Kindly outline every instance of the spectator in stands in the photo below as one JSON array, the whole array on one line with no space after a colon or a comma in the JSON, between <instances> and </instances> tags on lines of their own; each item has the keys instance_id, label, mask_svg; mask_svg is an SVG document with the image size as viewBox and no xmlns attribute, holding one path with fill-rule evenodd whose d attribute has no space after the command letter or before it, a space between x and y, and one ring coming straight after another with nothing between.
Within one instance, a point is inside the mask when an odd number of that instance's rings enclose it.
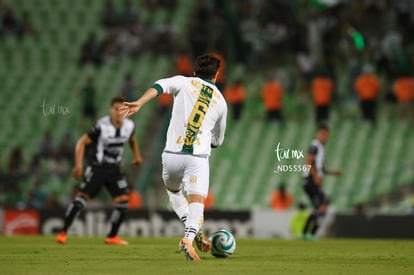
<instances>
[{"instance_id":1,"label":"spectator in stands","mask_svg":"<svg viewBox=\"0 0 414 275\"><path fill-rule=\"evenodd\" d=\"M46 200L48 196L48 192L47 191L44 187L39 179L36 179L34 183L33 182L33 186L28 192L27 207L30 208L38 209L42 209Z\"/></svg>"},{"instance_id":2,"label":"spectator in stands","mask_svg":"<svg viewBox=\"0 0 414 275\"><path fill-rule=\"evenodd\" d=\"M245 88L243 83L241 79L237 79L234 84L230 85L227 86L224 91L223 94L228 103L232 106L232 116L234 121L239 121L241 118L243 110L243 107L246 96Z\"/></svg>"},{"instance_id":3,"label":"spectator in stands","mask_svg":"<svg viewBox=\"0 0 414 275\"><path fill-rule=\"evenodd\" d=\"M192 62L190 57L185 50L181 50L178 55L175 61L176 73L179 75L183 75L189 77L193 75L193 69Z\"/></svg>"},{"instance_id":4,"label":"spectator in stands","mask_svg":"<svg viewBox=\"0 0 414 275\"><path fill-rule=\"evenodd\" d=\"M413 112L414 105L413 107L414 99L414 79L407 73L403 72L397 79L394 84L393 89L398 102L398 117L401 119L407 119L412 120L414 116L413 117L414 110Z\"/></svg>"},{"instance_id":5,"label":"spectator in stands","mask_svg":"<svg viewBox=\"0 0 414 275\"><path fill-rule=\"evenodd\" d=\"M330 105L332 100L332 96L334 88L334 82L324 73L317 75L313 80L311 84L313 99L315 107L315 118L317 123L325 122L329 119Z\"/></svg>"},{"instance_id":6,"label":"spectator in stands","mask_svg":"<svg viewBox=\"0 0 414 275\"><path fill-rule=\"evenodd\" d=\"M120 17L121 23L124 27L129 25L131 23L136 19L138 18L138 10L133 6L133 2L130 0L124 0L123 3L122 12L121 10Z\"/></svg>"},{"instance_id":7,"label":"spectator in stands","mask_svg":"<svg viewBox=\"0 0 414 275\"><path fill-rule=\"evenodd\" d=\"M43 207L43 208L48 209L58 209L63 207L59 200L58 195L56 191L52 191L47 197L44 202Z\"/></svg>"},{"instance_id":8,"label":"spectator in stands","mask_svg":"<svg viewBox=\"0 0 414 275\"><path fill-rule=\"evenodd\" d=\"M119 15L117 13L114 5L113 0L106 0L105 5L105 7L101 15L101 22L104 27L108 29L115 27L119 25L120 21Z\"/></svg>"},{"instance_id":9,"label":"spectator in stands","mask_svg":"<svg viewBox=\"0 0 414 275\"><path fill-rule=\"evenodd\" d=\"M121 95L128 101L132 101L136 100L135 94L137 93L136 88L137 88L133 77L131 73L127 73L124 78L124 82L122 84L121 91Z\"/></svg>"},{"instance_id":10,"label":"spectator in stands","mask_svg":"<svg viewBox=\"0 0 414 275\"><path fill-rule=\"evenodd\" d=\"M0 17L0 22L2 26L2 32L6 35L14 35L17 33L18 21L17 16L16 16L14 11L10 6L6 5L1 18Z\"/></svg>"},{"instance_id":11,"label":"spectator in stands","mask_svg":"<svg viewBox=\"0 0 414 275\"><path fill-rule=\"evenodd\" d=\"M101 48L97 40L96 35L95 33L90 33L88 38L86 42L82 45L81 50L79 64L82 66L88 64L93 64L96 66L100 66L102 63L102 59Z\"/></svg>"},{"instance_id":12,"label":"spectator in stands","mask_svg":"<svg viewBox=\"0 0 414 275\"><path fill-rule=\"evenodd\" d=\"M276 120L277 121L282 121L282 108L283 94L283 90L279 82L275 80L271 77L268 77L262 88L262 97L265 108L267 113L266 117L268 121Z\"/></svg>"},{"instance_id":13,"label":"spectator in stands","mask_svg":"<svg viewBox=\"0 0 414 275\"><path fill-rule=\"evenodd\" d=\"M143 29L138 19L133 20L135 21L130 22L127 26L120 30L118 34L117 33L116 43L120 53L122 56L133 57L138 56L142 49L143 45L142 37Z\"/></svg>"},{"instance_id":14,"label":"spectator in stands","mask_svg":"<svg viewBox=\"0 0 414 275\"><path fill-rule=\"evenodd\" d=\"M58 177L58 178L62 180L68 176L68 172L67 174L68 169L65 167L62 156L58 153L56 152L49 160L48 164L49 164L48 170L54 175Z\"/></svg>"},{"instance_id":15,"label":"spectator in stands","mask_svg":"<svg viewBox=\"0 0 414 275\"><path fill-rule=\"evenodd\" d=\"M0 156L0 186L2 186L6 184L7 178L7 174L5 170L4 169L2 160L2 156ZM0 4L1 4L1 0L0 0ZM1 192L0 195L1 197Z\"/></svg>"},{"instance_id":16,"label":"spectator in stands","mask_svg":"<svg viewBox=\"0 0 414 275\"><path fill-rule=\"evenodd\" d=\"M175 25L169 17L166 17L163 23L160 25L155 29L156 39L154 47L157 53L166 55L171 54L172 49L174 49L176 40L175 39L177 32Z\"/></svg>"},{"instance_id":17,"label":"spectator in stands","mask_svg":"<svg viewBox=\"0 0 414 275\"><path fill-rule=\"evenodd\" d=\"M9 185L8 188L5 189L4 193L4 202L3 207L8 208L18 208L22 207L22 203L24 205L23 193L20 187L20 183L18 181L13 184Z\"/></svg>"},{"instance_id":18,"label":"spectator in stands","mask_svg":"<svg viewBox=\"0 0 414 275\"><path fill-rule=\"evenodd\" d=\"M94 78L90 76L86 78L86 80L84 85L81 90L82 108L82 121L88 125L92 122L90 121L95 121L96 117L96 93L97 93L94 82Z\"/></svg>"},{"instance_id":19,"label":"spectator in stands","mask_svg":"<svg viewBox=\"0 0 414 275\"><path fill-rule=\"evenodd\" d=\"M28 172L30 176L34 177L35 178L39 178L42 174L42 170L41 159L40 154L37 153L33 155L30 163Z\"/></svg>"},{"instance_id":20,"label":"spectator in stands","mask_svg":"<svg viewBox=\"0 0 414 275\"><path fill-rule=\"evenodd\" d=\"M291 194L286 191L286 187L284 183L281 183L275 191L271 194L270 201L271 208L274 210L284 211L290 208L293 202L293 198Z\"/></svg>"},{"instance_id":21,"label":"spectator in stands","mask_svg":"<svg viewBox=\"0 0 414 275\"><path fill-rule=\"evenodd\" d=\"M51 131L45 131L43 135L43 139L41 141L39 149L39 154L40 158L51 158L55 152L55 145L53 140Z\"/></svg>"},{"instance_id":22,"label":"spectator in stands","mask_svg":"<svg viewBox=\"0 0 414 275\"><path fill-rule=\"evenodd\" d=\"M128 200L128 209L138 209L142 208L143 204L143 201L140 193L132 186L129 187Z\"/></svg>"},{"instance_id":23,"label":"spectator in stands","mask_svg":"<svg viewBox=\"0 0 414 275\"><path fill-rule=\"evenodd\" d=\"M25 171L24 166L24 162L23 157L22 148L18 146L17 146L12 149L12 150L9 156L8 164L7 169L7 173L12 176L18 176L18 177L23 175Z\"/></svg>"},{"instance_id":24,"label":"spectator in stands","mask_svg":"<svg viewBox=\"0 0 414 275\"><path fill-rule=\"evenodd\" d=\"M67 131L62 138L58 147L58 152L62 157L62 158L67 160L71 166L72 164L73 166L74 158L73 160L75 147L75 142L72 135L71 131Z\"/></svg>"},{"instance_id":25,"label":"spectator in stands","mask_svg":"<svg viewBox=\"0 0 414 275\"><path fill-rule=\"evenodd\" d=\"M18 146L14 147L10 154L9 159L9 161L7 167L7 174L12 177L10 182L12 183L16 183L17 182L19 178L24 177L26 173L24 163L22 147Z\"/></svg>"},{"instance_id":26,"label":"spectator in stands","mask_svg":"<svg viewBox=\"0 0 414 275\"><path fill-rule=\"evenodd\" d=\"M100 45L100 49L102 56L102 61L104 64L111 65L115 64L118 62L120 55L120 49L118 43L118 37L122 30L121 28L114 28L109 31Z\"/></svg>"},{"instance_id":27,"label":"spectator in stands","mask_svg":"<svg viewBox=\"0 0 414 275\"><path fill-rule=\"evenodd\" d=\"M354 87L358 95L360 101L360 105L363 119L372 123L375 123L376 119L376 99L381 87L379 79L372 71L371 66L364 66L363 71L355 80Z\"/></svg>"},{"instance_id":28,"label":"spectator in stands","mask_svg":"<svg viewBox=\"0 0 414 275\"><path fill-rule=\"evenodd\" d=\"M27 36L33 37L36 35L36 31L31 21L29 13L27 11L25 12L24 12L21 19L18 23L16 29L17 36L20 38L25 37L29 37Z\"/></svg>"}]
</instances>

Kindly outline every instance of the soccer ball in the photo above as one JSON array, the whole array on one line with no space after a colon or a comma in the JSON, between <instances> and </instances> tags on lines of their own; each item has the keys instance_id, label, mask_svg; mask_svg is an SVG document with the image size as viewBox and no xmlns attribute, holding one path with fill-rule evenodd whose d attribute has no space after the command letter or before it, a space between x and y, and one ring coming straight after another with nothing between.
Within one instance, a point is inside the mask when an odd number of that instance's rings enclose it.
<instances>
[{"instance_id":1,"label":"soccer ball","mask_svg":"<svg viewBox=\"0 0 414 275\"><path fill-rule=\"evenodd\" d=\"M222 229L213 233L209 238L209 239L211 243L211 249L210 251L213 256L222 258L231 256L234 252L236 248L236 242L234 236L229 232L226 230Z\"/></svg>"}]
</instances>

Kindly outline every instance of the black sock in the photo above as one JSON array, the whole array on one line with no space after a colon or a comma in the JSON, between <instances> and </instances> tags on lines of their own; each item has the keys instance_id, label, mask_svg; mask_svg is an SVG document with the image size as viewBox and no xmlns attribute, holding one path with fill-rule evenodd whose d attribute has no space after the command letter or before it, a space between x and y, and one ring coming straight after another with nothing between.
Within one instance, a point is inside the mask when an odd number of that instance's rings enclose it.
<instances>
[{"instance_id":1,"label":"black sock","mask_svg":"<svg viewBox=\"0 0 414 275\"><path fill-rule=\"evenodd\" d=\"M315 235L317 231L322 224L325 216L325 213L323 212L318 212L316 215L315 224L314 222L314 227L313 227L311 232L314 236Z\"/></svg>"},{"instance_id":2,"label":"black sock","mask_svg":"<svg viewBox=\"0 0 414 275\"><path fill-rule=\"evenodd\" d=\"M121 202L117 204L111 215L110 221L111 221L112 226L110 231L107 237L114 237L116 236L121 225L126 215L128 204L128 202Z\"/></svg>"},{"instance_id":3,"label":"black sock","mask_svg":"<svg viewBox=\"0 0 414 275\"><path fill-rule=\"evenodd\" d=\"M181 219L181 221L185 224L186 221L188 217L188 215L184 215Z\"/></svg>"},{"instance_id":4,"label":"black sock","mask_svg":"<svg viewBox=\"0 0 414 275\"><path fill-rule=\"evenodd\" d=\"M73 202L69 205L66 211L65 216L64 224L62 230L62 231L67 232L67 231L72 224L74 220L83 208L85 207L86 203L85 199L81 197L76 197Z\"/></svg>"},{"instance_id":5,"label":"black sock","mask_svg":"<svg viewBox=\"0 0 414 275\"><path fill-rule=\"evenodd\" d=\"M308 218L305 225L303 232L303 234L311 233L313 230L314 226L316 222L316 215L315 213L311 213Z\"/></svg>"}]
</instances>

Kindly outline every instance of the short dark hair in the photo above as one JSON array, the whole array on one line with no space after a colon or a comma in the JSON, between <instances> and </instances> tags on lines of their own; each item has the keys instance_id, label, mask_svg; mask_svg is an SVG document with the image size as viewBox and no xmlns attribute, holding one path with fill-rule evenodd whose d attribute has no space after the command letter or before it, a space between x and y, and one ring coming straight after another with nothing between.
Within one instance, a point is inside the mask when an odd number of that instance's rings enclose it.
<instances>
[{"instance_id":1,"label":"short dark hair","mask_svg":"<svg viewBox=\"0 0 414 275\"><path fill-rule=\"evenodd\" d=\"M122 103L126 101L125 97L123 96L115 96L111 99L111 105L110 103L111 108L115 103Z\"/></svg>"},{"instance_id":2,"label":"short dark hair","mask_svg":"<svg viewBox=\"0 0 414 275\"><path fill-rule=\"evenodd\" d=\"M213 79L215 76L220 66L220 59L218 58L213 54L205 54L196 58L194 64L194 68L195 76L205 79Z\"/></svg>"}]
</instances>

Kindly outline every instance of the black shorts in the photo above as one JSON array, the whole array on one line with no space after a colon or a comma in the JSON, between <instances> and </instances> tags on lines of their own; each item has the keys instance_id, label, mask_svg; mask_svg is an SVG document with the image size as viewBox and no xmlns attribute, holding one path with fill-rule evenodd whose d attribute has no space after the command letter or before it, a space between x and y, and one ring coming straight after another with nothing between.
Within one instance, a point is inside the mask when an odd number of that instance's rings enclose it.
<instances>
[{"instance_id":1,"label":"black shorts","mask_svg":"<svg viewBox=\"0 0 414 275\"><path fill-rule=\"evenodd\" d=\"M312 177L306 177L308 178L304 178L303 187L305 191L312 203L312 204L316 210L318 208L322 205L328 205L329 201L327 197L321 187L315 184Z\"/></svg>"},{"instance_id":2,"label":"black shorts","mask_svg":"<svg viewBox=\"0 0 414 275\"><path fill-rule=\"evenodd\" d=\"M88 195L92 199L98 194L102 187L105 187L108 192L112 198L117 196L124 195L128 195L128 185L124 176L118 166L110 165L105 166L87 166L84 173L83 181L80 185L80 191Z\"/></svg>"}]
</instances>

